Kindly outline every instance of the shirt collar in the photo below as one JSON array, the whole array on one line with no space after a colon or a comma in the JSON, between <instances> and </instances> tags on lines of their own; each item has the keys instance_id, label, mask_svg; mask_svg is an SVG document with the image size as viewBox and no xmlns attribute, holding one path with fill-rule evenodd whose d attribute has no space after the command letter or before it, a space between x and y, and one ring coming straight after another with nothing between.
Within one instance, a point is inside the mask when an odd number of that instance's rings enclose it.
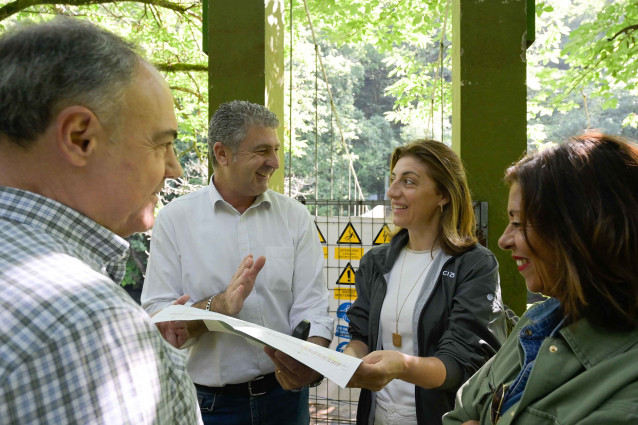
<instances>
[{"instance_id":1,"label":"shirt collar","mask_svg":"<svg viewBox=\"0 0 638 425\"><path fill-rule=\"evenodd\" d=\"M234 211L236 211L234 207L225 200L221 195L215 186L213 182L214 174L210 179L209 184L210 194L210 198L211 204L216 211L219 205L225 205L230 208ZM252 205L248 209L256 208L262 205L266 208L270 208L272 204L272 195L268 189L267 191L262 193L258 195Z\"/></svg>"},{"instance_id":2,"label":"shirt collar","mask_svg":"<svg viewBox=\"0 0 638 425\"><path fill-rule=\"evenodd\" d=\"M554 298L550 298L536 305L525 313L525 316L529 318L532 323L525 327L531 330L536 338L552 337L564 324L564 318L560 302Z\"/></svg>"},{"instance_id":3,"label":"shirt collar","mask_svg":"<svg viewBox=\"0 0 638 425\"><path fill-rule=\"evenodd\" d=\"M638 328L628 331L618 331L609 329L605 329L593 326L585 317L559 331L584 366L589 368L606 359L626 351L632 347L638 345Z\"/></svg>"},{"instance_id":4,"label":"shirt collar","mask_svg":"<svg viewBox=\"0 0 638 425\"><path fill-rule=\"evenodd\" d=\"M89 264L96 270L108 276L118 284L124 277L126 269L124 263L128 257L130 245L127 241L75 210L63 204L49 198L30 192L13 188L0 186L0 218L40 229L55 238L63 241L71 247L79 258Z\"/></svg>"}]
</instances>

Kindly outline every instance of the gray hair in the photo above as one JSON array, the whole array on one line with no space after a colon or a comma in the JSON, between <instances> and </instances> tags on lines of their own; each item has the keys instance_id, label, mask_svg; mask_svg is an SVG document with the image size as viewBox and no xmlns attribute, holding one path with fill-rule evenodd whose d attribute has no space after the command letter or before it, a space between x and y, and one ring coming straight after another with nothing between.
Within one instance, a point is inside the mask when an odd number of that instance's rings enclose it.
<instances>
[{"instance_id":1,"label":"gray hair","mask_svg":"<svg viewBox=\"0 0 638 425\"><path fill-rule=\"evenodd\" d=\"M277 128L279 125L279 121L275 114L273 113L264 106L246 101L235 100L220 105L210 121L208 136L209 154L213 164L213 168L217 168L218 164L214 154L213 147L216 142L220 142L231 150L233 155L237 154L239 146L244 139L249 128L253 126L271 128Z\"/></svg>"},{"instance_id":2,"label":"gray hair","mask_svg":"<svg viewBox=\"0 0 638 425\"><path fill-rule=\"evenodd\" d=\"M14 28L0 38L0 128L0 132L20 146L27 148L44 132L57 112L70 105L82 105L91 110L105 126L117 130L118 125L113 125L120 110L125 90L134 78L142 60L131 45L115 35L85 21L64 17L59 17L42 24L31 24Z\"/></svg>"}]
</instances>

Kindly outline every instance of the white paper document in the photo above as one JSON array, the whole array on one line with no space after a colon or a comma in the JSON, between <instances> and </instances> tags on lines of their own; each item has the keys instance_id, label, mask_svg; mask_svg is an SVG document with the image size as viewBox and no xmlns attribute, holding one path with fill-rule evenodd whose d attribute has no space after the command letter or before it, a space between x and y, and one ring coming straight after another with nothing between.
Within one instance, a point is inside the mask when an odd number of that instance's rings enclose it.
<instances>
[{"instance_id":1,"label":"white paper document","mask_svg":"<svg viewBox=\"0 0 638 425\"><path fill-rule=\"evenodd\" d=\"M203 320L209 330L230 333L243 337L253 344L260 346L267 345L281 351L320 373L344 389L361 362L361 359L338 352L255 324L217 313L196 308L180 305L171 305L152 317L153 323L168 321L178 321Z\"/></svg>"}]
</instances>

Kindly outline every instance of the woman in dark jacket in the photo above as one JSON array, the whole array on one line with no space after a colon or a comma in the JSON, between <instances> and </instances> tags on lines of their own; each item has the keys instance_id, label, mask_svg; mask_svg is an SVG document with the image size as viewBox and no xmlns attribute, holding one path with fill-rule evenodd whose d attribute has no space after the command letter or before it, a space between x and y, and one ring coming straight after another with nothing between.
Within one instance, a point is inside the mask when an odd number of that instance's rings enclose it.
<instances>
[{"instance_id":1,"label":"woman in dark jacket","mask_svg":"<svg viewBox=\"0 0 638 425\"><path fill-rule=\"evenodd\" d=\"M392 203L393 223L401 229L389 243L372 249L362 258L355 279L358 297L348 312L352 340L343 352L364 359L349 385L362 388L357 415L357 424L440 424L442 415L452 409L455 391L497 351L506 337L506 321L501 300L497 261L489 250L477 245L473 208L463 166L458 156L443 143L429 140L421 140L396 149L391 159L391 184L387 194Z\"/></svg>"}]
</instances>

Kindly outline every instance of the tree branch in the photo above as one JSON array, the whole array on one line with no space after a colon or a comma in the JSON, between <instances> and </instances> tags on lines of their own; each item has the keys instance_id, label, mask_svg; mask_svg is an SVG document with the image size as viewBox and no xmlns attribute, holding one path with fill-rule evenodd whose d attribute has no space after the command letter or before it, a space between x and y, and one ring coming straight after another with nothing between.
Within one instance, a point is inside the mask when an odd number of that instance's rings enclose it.
<instances>
[{"instance_id":1,"label":"tree branch","mask_svg":"<svg viewBox=\"0 0 638 425\"><path fill-rule=\"evenodd\" d=\"M170 86L171 90L180 91L191 94L192 95L197 98L200 102L205 102L205 99L198 93L185 87L175 86Z\"/></svg>"},{"instance_id":2,"label":"tree branch","mask_svg":"<svg viewBox=\"0 0 638 425\"><path fill-rule=\"evenodd\" d=\"M631 25L624 28L619 31L613 36L610 38L608 38L608 41L612 41L619 36L624 33L627 33L632 32L638 29L638 24L634 24L636 25Z\"/></svg>"},{"instance_id":3,"label":"tree branch","mask_svg":"<svg viewBox=\"0 0 638 425\"><path fill-rule=\"evenodd\" d=\"M208 72L208 65L202 64L176 63L154 63L155 68L163 72Z\"/></svg>"},{"instance_id":4,"label":"tree branch","mask_svg":"<svg viewBox=\"0 0 638 425\"><path fill-rule=\"evenodd\" d=\"M16 0L1 7L0 8L0 21L4 20L11 16L28 8L33 6L44 5L51 5L62 4L70 6L80 6L96 4L115 3L125 1L133 1L146 4L153 5L172 10L179 13L185 13L190 9L196 6L196 4L192 4L188 6L181 5L165 0L61 0Z\"/></svg>"}]
</instances>

